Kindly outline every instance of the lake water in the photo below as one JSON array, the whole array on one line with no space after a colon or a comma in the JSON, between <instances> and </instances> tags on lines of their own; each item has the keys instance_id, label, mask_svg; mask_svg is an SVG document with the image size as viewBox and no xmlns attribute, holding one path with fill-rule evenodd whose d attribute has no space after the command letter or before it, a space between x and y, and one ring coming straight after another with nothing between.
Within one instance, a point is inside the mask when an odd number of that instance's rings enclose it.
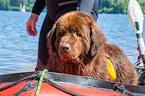
<instances>
[{"instance_id":1,"label":"lake water","mask_svg":"<svg viewBox=\"0 0 145 96\"><path fill-rule=\"evenodd\" d=\"M0 75L3 74L7 74L12 73L25 68L33 65L36 64L37 56L37 49L38 45L39 33L38 34L36 37L32 37L27 34L26 29L26 24L29 17L31 13L29 12L24 13L20 12L8 11L0 11ZM136 36L130 24L129 23L127 15L125 14L120 15L116 14L99 14L99 17L97 22L98 26L102 29L103 33L106 35L107 41L108 43L112 43L118 45L125 53L126 54L137 52L137 45L136 40L137 42ZM37 31L39 32L44 18L46 14L47 13L41 13L39 20L37 24ZM131 56L128 56L128 57L133 64L137 59L137 56L139 55L135 55ZM145 32L145 27L144 30L143 32Z\"/></svg>"}]
</instances>

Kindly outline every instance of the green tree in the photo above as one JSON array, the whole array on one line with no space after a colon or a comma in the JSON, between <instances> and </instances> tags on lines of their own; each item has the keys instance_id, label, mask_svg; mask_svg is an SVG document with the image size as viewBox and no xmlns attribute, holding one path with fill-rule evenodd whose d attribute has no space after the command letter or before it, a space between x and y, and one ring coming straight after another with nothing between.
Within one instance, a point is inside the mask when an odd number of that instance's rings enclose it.
<instances>
[{"instance_id":1,"label":"green tree","mask_svg":"<svg viewBox=\"0 0 145 96\"><path fill-rule=\"evenodd\" d=\"M145 0L137 0L139 3L143 12L145 13Z\"/></svg>"},{"instance_id":2,"label":"green tree","mask_svg":"<svg viewBox=\"0 0 145 96\"><path fill-rule=\"evenodd\" d=\"M127 13L127 8L129 0L98 0L98 3L99 13ZM0 10L17 10L18 12L20 5L20 3L25 4L26 11L31 11L34 4L36 0L0 0ZM143 12L145 13L145 0L137 0L140 5Z\"/></svg>"},{"instance_id":3,"label":"green tree","mask_svg":"<svg viewBox=\"0 0 145 96\"><path fill-rule=\"evenodd\" d=\"M102 12L105 13L127 13L127 8L129 0L98 0L98 4L99 12L102 13ZM140 5L143 12L145 13L145 0L137 0Z\"/></svg>"},{"instance_id":4,"label":"green tree","mask_svg":"<svg viewBox=\"0 0 145 96\"><path fill-rule=\"evenodd\" d=\"M9 4L9 0L0 0L0 9L4 10L8 10Z\"/></svg>"},{"instance_id":5,"label":"green tree","mask_svg":"<svg viewBox=\"0 0 145 96\"><path fill-rule=\"evenodd\" d=\"M32 8L35 2L35 0L10 0L9 4L10 2L9 6L9 10L12 10L19 11L20 3L22 3L22 5L25 5L26 11L31 11Z\"/></svg>"},{"instance_id":6,"label":"green tree","mask_svg":"<svg viewBox=\"0 0 145 96\"><path fill-rule=\"evenodd\" d=\"M113 12L116 13L126 13L126 9L125 0L115 0L115 4L112 6L114 7Z\"/></svg>"}]
</instances>

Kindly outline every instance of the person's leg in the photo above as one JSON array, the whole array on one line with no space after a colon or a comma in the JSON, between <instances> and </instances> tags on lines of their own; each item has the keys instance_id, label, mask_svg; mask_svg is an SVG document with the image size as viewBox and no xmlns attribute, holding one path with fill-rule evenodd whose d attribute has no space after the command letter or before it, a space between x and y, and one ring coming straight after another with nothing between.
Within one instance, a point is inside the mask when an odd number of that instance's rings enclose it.
<instances>
[{"instance_id":1,"label":"person's leg","mask_svg":"<svg viewBox=\"0 0 145 96\"><path fill-rule=\"evenodd\" d=\"M97 22L98 16L98 1L96 0L94 0L93 9L92 7L91 15L96 22Z\"/></svg>"},{"instance_id":2,"label":"person's leg","mask_svg":"<svg viewBox=\"0 0 145 96\"><path fill-rule=\"evenodd\" d=\"M83 12L91 15L95 21L97 21L98 15L98 4L97 0L79 0L79 10L77 11L82 11Z\"/></svg>"},{"instance_id":3,"label":"person's leg","mask_svg":"<svg viewBox=\"0 0 145 96\"><path fill-rule=\"evenodd\" d=\"M38 54L37 65L35 70L39 71L37 70L43 70L44 69L46 64L47 64L47 60L49 56L48 54L47 45L47 35L48 33L51 29L54 23L55 22L51 22L53 21L49 18L48 14L47 14L44 20L43 24L41 28L39 40L38 50Z\"/></svg>"},{"instance_id":4,"label":"person's leg","mask_svg":"<svg viewBox=\"0 0 145 96\"><path fill-rule=\"evenodd\" d=\"M90 14L92 10L94 2L94 0L79 0L79 10L77 11L82 11L82 12Z\"/></svg>"}]
</instances>

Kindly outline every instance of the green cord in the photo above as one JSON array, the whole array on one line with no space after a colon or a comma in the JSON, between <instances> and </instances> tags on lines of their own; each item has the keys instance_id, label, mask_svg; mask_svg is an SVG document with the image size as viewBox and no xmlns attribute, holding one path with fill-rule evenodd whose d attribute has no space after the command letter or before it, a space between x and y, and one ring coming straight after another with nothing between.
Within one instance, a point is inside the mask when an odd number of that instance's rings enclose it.
<instances>
[{"instance_id":1,"label":"green cord","mask_svg":"<svg viewBox=\"0 0 145 96\"><path fill-rule=\"evenodd\" d=\"M45 68L41 74L37 87L36 93L35 96L38 96L40 90L41 84L43 80L43 78L46 72L48 72L47 68L46 70Z\"/></svg>"}]
</instances>

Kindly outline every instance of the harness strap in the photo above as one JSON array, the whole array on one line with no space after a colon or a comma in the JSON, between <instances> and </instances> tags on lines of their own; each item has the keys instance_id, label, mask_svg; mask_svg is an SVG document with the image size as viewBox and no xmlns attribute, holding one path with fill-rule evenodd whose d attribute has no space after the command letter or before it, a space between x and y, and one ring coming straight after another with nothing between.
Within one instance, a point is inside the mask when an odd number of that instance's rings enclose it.
<instances>
[{"instance_id":1,"label":"harness strap","mask_svg":"<svg viewBox=\"0 0 145 96\"><path fill-rule=\"evenodd\" d=\"M109 54L106 54L106 58L105 56L107 63L108 74L112 81L114 81L116 78L116 74L113 64L112 64L109 56L107 55Z\"/></svg>"}]
</instances>

